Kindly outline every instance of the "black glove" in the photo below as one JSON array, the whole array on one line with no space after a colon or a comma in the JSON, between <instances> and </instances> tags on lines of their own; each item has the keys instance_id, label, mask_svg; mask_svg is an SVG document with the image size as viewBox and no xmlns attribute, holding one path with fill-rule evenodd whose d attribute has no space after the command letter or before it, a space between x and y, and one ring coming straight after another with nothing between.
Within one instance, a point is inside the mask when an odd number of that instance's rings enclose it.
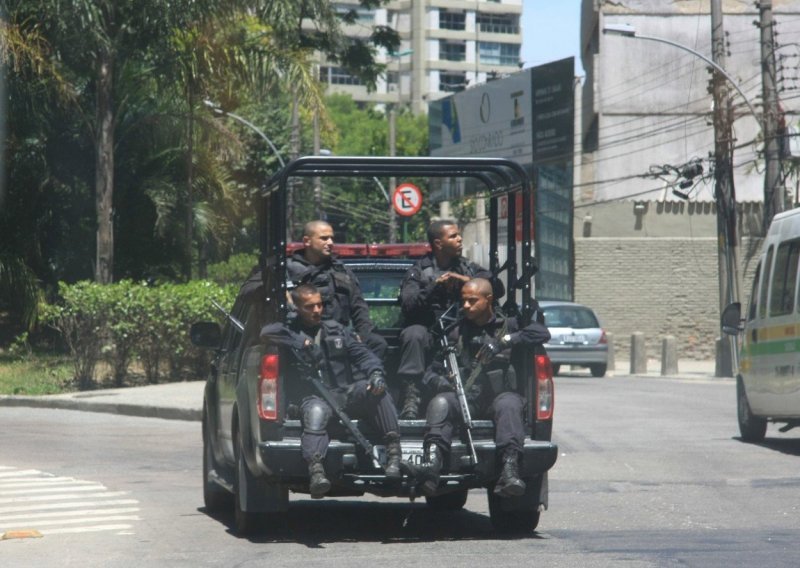
<instances>
[{"instance_id":1,"label":"black glove","mask_svg":"<svg viewBox=\"0 0 800 568\"><path fill-rule=\"evenodd\" d=\"M446 392L454 390L454 385L448 380L444 377L440 375L436 375L429 378L428 386L436 393Z\"/></svg>"},{"instance_id":2,"label":"black glove","mask_svg":"<svg viewBox=\"0 0 800 568\"><path fill-rule=\"evenodd\" d=\"M489 362L507 346L503 341L493 337L489 337L484 340L483 345L479 351L476 358L478 361L485 364Z\"/></svg>"},{"instance_id":3,"label":"black glove","mask_svg":"<svg viewBox=\"0 0 800 568\"><path fill-rule=\"evenodd\" d=\"M367 390L368 391L375 396L378 396L384 393L386 389L385 374L381 371L373 371L370 375L368 379Z\"/></svg>"}]
</instances>

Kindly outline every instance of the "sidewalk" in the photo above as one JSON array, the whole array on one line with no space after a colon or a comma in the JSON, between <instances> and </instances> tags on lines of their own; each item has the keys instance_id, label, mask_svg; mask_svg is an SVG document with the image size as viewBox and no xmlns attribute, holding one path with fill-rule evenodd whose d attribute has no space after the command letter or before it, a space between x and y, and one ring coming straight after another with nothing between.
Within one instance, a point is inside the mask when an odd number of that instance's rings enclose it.
<instances>
[{"instance_id":1,"label":"sidewalk","mask_svg":"<svg viewBox=\"0 0 800 568\"><path fill-rule=\"evenodd\" d=\"M0 396L0 407L8 406L63 409L100 412L134 416L197 421L202 418L202 408L204 381L191 381L148 386L78 392L55 395L31 396L9 395ZM678 374L663 378L690 380L731 380L714 376L715 361L702 361L678 360ZM616 360L615 370L609 370L605 378L609 379L630 376L630 363L624 360ZM661 378L660 369L660 360L650 359L647 366L647 374L635 376L644 378ZM573 372L566 365L560 374L569 376ZM586 374L588 370L576 369L575 374Z\"/></svg>"}]
</instances>

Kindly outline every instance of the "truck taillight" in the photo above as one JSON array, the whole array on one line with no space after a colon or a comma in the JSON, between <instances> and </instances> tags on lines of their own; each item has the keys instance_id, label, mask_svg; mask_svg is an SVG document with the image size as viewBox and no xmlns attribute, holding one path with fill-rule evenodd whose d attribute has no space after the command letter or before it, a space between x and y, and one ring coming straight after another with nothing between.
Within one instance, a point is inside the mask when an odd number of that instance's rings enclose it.
<instances>
[{"instance_id":1,"label":"truck taillight","mask_svg":"<svg viewBox=\"0 0 800 568\"><path fill-rule=\"evenodd\" d=\"M261 419L266 420L277 420L278 412L278 384L279 356L276 354L267 354L262 357L261 362L260 373L258 385L258 414Z\"/></svg>"},{"instance_id":2,"label":"truck taillight","mask_svg":"<svg viewBox=\"0 0 800 568\"><path fill-rule=\"evenodd\" d=\"M547 355L535 355L534 362L537 385L536 420L548 420L552 419L554 406L554 391L553 374L551 362Z\"/></svg>"}]
</instances>

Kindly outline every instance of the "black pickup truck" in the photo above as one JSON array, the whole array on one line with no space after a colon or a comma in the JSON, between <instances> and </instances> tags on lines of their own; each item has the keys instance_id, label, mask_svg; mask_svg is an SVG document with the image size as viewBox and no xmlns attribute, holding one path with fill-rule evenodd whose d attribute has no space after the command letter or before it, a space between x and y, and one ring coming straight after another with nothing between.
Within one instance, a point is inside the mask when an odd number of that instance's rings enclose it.
<instances>
[{"instance_id":1,"label":"black pickup truck","mask_svg":"<svg viewBox=\"0 0 800 568\"><path fill-rule=\"evenodd\" d=\"M497 159L419 158L303 157L287 165L267 185L260 197L261 257L257 280L245 284L223 329L203 321L192 327L192 339L198 346L216 349L212 371L206 382L202 427L204 501L209 512L233 507L237 532L246 533L267 526L289 508L289 493L308 493L308 468L300 452L301 422L288 417L283 382L290 379L281 374L281 353L260 343L259 332L265 324L286 319L287 315L285 265L288 245L286 241L286 191L292 177L393 175L401 179L427 177L437 180L467 178L482 185L489 202L490 228L489 251L503 249L507 260L493 253L490 269L502 274L506 284L505 313L516 312L524 321L532 317L531 280L535 264L531 255L529 180L524 171L513 162ZM500 499L491 492L501 469L496 459L492 421L475 420L472 435L478 463L472 460L465 440L455 440L437 494L425 498L430 507L452 511L464 507L469 489L487 488L491 521L497 532L514 533L534 531L548 502L547 472L556 461L557 448L551 441L554 392L551 366L544 348L536 346L517 374L519 391L526 399L526 436L520 472L528 487L524 496ZM397 296L404 273L427 249L427 245L344 245L334 249L357 276L374 320L389 346L385 364L391 385L397 362L398 340L402 324ZM346 428L334 429L325 463L326 473L333 484L328 496L360 496L368 493L380 496L416 497L413 482L388 480L358 446ZM522 240L517 243L514 222L502 227L498 220L498 198L517 192L523 192ZM404 460L421 461L424 420L400 420ZM363 432L372 441L378 460L384 459L381 442L364 427ZM515 199L510 198L508 218L514 219Z\"/></svg>"}]
</instances>

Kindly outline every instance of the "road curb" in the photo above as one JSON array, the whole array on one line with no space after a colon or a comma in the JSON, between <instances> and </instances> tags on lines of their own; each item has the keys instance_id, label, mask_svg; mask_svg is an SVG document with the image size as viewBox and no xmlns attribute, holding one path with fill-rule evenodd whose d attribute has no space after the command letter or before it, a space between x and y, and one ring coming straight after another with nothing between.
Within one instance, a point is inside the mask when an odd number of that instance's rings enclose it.
<instances>
[{"instance_id":1,"label":"road curb","mask_svg":"<svg viewBox=\"0 0 800 568\"><path fill-rule=\"evenodd\" d=\"M49 399L37 397L5 395L0 397L0 406L13 407L24 407L58 409L105 413L131 416L157 418L173 420L200 421L202 416L202 409L191 409L151 406L120 403L92 402L70 399Z\"/></svg>"}]
</instances>

